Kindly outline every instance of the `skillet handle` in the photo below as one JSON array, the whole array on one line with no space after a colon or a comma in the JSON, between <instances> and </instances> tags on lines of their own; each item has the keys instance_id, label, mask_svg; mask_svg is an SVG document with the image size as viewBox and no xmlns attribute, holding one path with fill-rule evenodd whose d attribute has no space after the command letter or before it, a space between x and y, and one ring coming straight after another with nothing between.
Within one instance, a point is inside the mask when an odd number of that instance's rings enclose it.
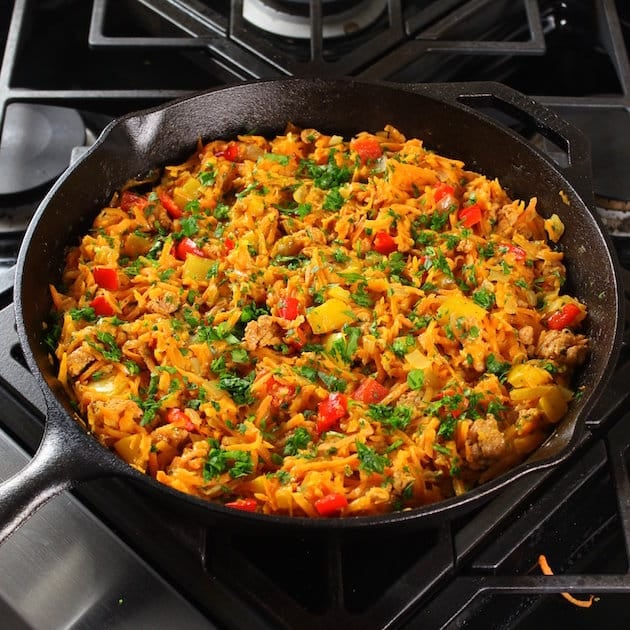
<instances>
[{"instance_id":1,"label":"skillet handle","mask_svg":"<svg viewBox=\"0 0 630 630\"><path fill-rule=\"evenodd\" d=\"M464 83L426 84L410 84L404 87L415 92L426 92L429 96L437 91L440 97L457 105L466 107L521 136L529 142L532 135L540 134L552 143L559 150L551 152L556 168L561 171L588 205L593 202L591 154L589 141L582 131L565 121L551 109L530 97L501 83L491 82ZM515 130L513 124L515 120L525 127L522 132Z\"/></svg>"},{"instance_id":2,"label":"skillet handle","mask_svg":"<svg viewBox=\"0 0 630 630\"><path fill-rule=\"evenodd\" d=\"M28 464L5 482L0 485L0 545L33 514L49 500L79 482L112 473L107 466L98 465L99 458L94 447L99 445L90 437L60 409L53 407L49 412L45 431L38 450Z\"/></svg>"}]
</instances>

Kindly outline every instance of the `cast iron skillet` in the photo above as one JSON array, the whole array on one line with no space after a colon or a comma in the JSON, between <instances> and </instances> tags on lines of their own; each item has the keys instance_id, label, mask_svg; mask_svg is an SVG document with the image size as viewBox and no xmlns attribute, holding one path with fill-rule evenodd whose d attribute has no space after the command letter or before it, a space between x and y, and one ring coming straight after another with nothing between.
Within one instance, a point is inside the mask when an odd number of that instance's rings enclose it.
<instances>
[{"instance_id":1,"label":"cast iron skillet","mask_svg":"<svg viewBox=\"0 0 630 630\"><path fill-rule=\"evenodd\" d=\"M587 205L591 198L589 152L583 136L541 105L499 84L451 84L395 85L341 81L291 79L244 84L213 90L123 118L111 124L87 154L64 173L45 198L30 225L19 254L15 290L17 330L29 368L43 390L48 409L45 434L38 452L28 465L0 488L0 542L50 497L80 482L102 476L123 476L177 511L205 523L239 525L253 532L295 528L312 531L402 526L417 527L462 514L527 472L554 465L576 449L585 422L603 388L616 359L622 330L620 282L608 238ZM524 464L468 494L433 505L387 515L338 519L308 519L251 514L208 503L172 490L133 469L91 437L73 411L66 393L60 386L43 339L42 324L48 317L51 306L48 283L58 283L67 245L75 243L113 192L131 177L145 174L151 169L187 158L199 139L226 138L252 131L272 136L283 131L288 120L300 126L348 136L360 130L378 131L390 122L408 136L420 137L430 149L464 160L469 168L499 179L513 196L525 198L536 195L543 214L557 213L567 226L563 242L572 290L589 306L588 333L592 340L592 354L577 383L586 387L584 395L572 404L568 414L551 437ZM517 134L479 111L487 108L498 110L508 120L517 120L526 128L550 138L566 155L567 166L559 167ZM562 202L561 190L570 203Z\"/></svg>"}]
</instances>

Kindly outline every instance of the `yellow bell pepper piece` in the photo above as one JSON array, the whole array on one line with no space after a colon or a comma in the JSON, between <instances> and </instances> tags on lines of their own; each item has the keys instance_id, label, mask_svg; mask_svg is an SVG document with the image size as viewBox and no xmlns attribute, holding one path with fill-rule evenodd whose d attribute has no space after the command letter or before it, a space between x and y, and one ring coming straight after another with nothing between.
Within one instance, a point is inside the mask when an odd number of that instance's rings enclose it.
<instances>
[{"instance_id":1,"label":"yellow bell pepper piece","mask_svg":"<svg viewBox=\"0 0 630 630\"><path fill-rule=\"evenodd\" d=\"M432 362L427 355L420 351L420 350L416 348L405 355L405 361L409 364L412 369L424 369L432 366Z\"/></svg>"},{"instance_id":2,"label":"yellow bell pepper piece","mask_svg":"<svg viewBox=\"0 0 630 630\"><path fill-rule=\"evenodd\" d=\"M173 191L173 199L178 206L183 209L188 202L196 198L200 187L200 182L195 178L190 178L180 187L175 187Z\"/></svg>"},{"instance_id":3,"label":"yellow bell pepper piece","mask_svg":"<svg viewBox=\"0 0 630 630\"><path fill-rule=\"evenodd\" d=\"M122 251L127 256L135 257L146 254L151 247L151 242L148 238L135 233L131 233L126 237Z\"/></svg>"},{"instance_id":4,"label":"yellow bell pepper piece","mask_svg":"<svg viewBox=\"0 0 630 630\"><path fill-rule=\"evenodd\" d=\"M290 487L281 487L276 491L275 495L275 499L277 503L278 509L290 511L293 505L293 495L292 491Z\"/></svg>"},{"instance_id":5,"label":"yellow bell pepper piece","mask_svg":"<svg viewBox=\"0 0 630 630\"><path fill-rule=\"evenodd\" d=\"M183 279L198 281L204 280L208 278L208 274L215 262L211 259L188 253L182 267L182 275Z\"/></svg>"},{"instance_id":6,"label":"yellow bell pepper piece","mask_svg":"<svg viewBox=\"0 0 630 630\"><path fill-rule=\"evenodd\" d=\"M548 235L549 239L555 243L559 241L563 234L565 229L564 225L562 221L557 214L553 214L552 216L544 220L544 228Z\"/></svg>"},{"instance_id":7,"label":"yellow bell pepper piece","mask_svg":"<svg viewBox=\"0 0 630 630\"><path fill-rule=\"evenodd\" d=\"M458 320L461 317L468 319L474 319L478 321L483 319L487 313L485 309L474 302L470 299L463 295L455 294L447 298L440 307L437 312L438 320L445 321L449 320L453 317Z\"/></svg>"},{"instance_id":8,"label":"yellow bell pepper piece","mask_svg":"<svg viewBox=\"0 0 630 630\"><path fill-rule=\"evenodd\" d=\"M114 448L120 457L128 463L142 472L146 472L151 444L151 437L146 434L136 433L117 440L114 444Z\"/></svg>"},{"instance_id":9,"label":"yellow bell pepper piece","mask_svg":"<svg viewBox=\"0 0 630 630\"><path fill-rule=\"evenodd\" d=\"M554 400L558 392L562 396L565 401L569 401L572 397L570 390L558 385L550 384L552 385L540 385L532 387L524 387L513 389L510 393L511 400L516 401L532 400L539 399L545 396L552 396Z\"/></svg>"},{"instance_id":10,"label":"yellow bell pepper piece","mask_svg":"<svg viewBox=\"0 0 630 630\"><path fill-rule=\"evenodd\" d=\"M509 393L511 400L515 401L534 400L546 395L557 386L554 385L541 385L533 387L522 387L514 389Z\"/></svg>"},{"instance_id":11,"label":"yellow bell pepper piece","mask_svg":"<svg viewBox=\"0 0 630 630\"><path fill-rule=\"evenodd\" d=\"M265 486L266 482L266 478L263 474L255 478L249 482L249 486L252 492L261 494L265 492L266 488Z\"/></svg>"},{"instance_id":12,"label":"yellow bell pepper piece","mask_svg":"<svg viewBox=\"0 0 630 630\"><path fill-rule=\"evenodd\" d=\"M552 383L552 376L548 371L541 367L526 363L513 366L507 374L507 380L509 384L516 388L527 387L534 387Z\"/></svg>"},{"instance_id":13,"label":"yellow bell pepper piece","mask_svg":"<svg viewBox=\"0 0 630 630\"><path fill-rule=\"evenodd\" d=\"M336 298L348 304L351 300L351 292L338 285L333 285L328 288L327 295L331 298Z\"/></svg>"},{"instance_id":14,"label":"yellow bell pepper piece","mask_svg":"<svg viewBox=\"0 0 630 630\"><path fill-rule=\"evenodd\" d=\"M346 324L354 320L355 318L347 303L337 298L330 298L320 305L309 310L306 315L307 320L312 329L315 334L323 334L341 329Z\"/></svg>"},{"instance_id":15,"label":"yellow bell pepper piece","mask_svg":"<svg viewBox=\"0 0 630 630\"><path fill-rule=\"evenodd\" d=\"M550 423L557 423L566 413L568 409L568 403L565 392L564 393L560 387L556 387L540 398L538 402L538 406L546 417Z\"/></svg>"}]
</instances>

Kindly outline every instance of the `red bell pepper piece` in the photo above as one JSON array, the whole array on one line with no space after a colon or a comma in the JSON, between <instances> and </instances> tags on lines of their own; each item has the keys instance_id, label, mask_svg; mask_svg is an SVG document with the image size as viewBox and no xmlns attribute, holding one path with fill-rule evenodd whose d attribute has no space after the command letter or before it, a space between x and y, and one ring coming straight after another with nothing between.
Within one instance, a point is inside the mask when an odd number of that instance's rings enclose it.
<instances>
[{"instance_id":1,"label":"red bell pepper piece","mask_svg":"<svg viewBox=\"0 0 630 630\"><path fill-rule=\"evenodd\" d=\"M96 267L93 271L93 276L96 283L102 288L110 290L117 290L119 287L119 281L116 269L105 267Z\"/></svg>"},{"instance_id":2,"label":"red bell pepper piece","mask_svg":"<svg viewBox=\"0 0 630 630\"><path fill-rule=\"evenodd\" d=\"M480 204L475 203L471 205L464 207L460 209L458 214L458 218L462 223L465 228L470 228L477 224L481 222L482 216L482 210Z\"/></svg>"},{"instance_id":3,"label":"red bell pepper piece","mask_svg":"<svg viewBox=\"0 0 630 630\"><path fill-rule=\"evenodd\" d=\"M279 304L279 310L278 310L280 317L290 320L294 320L298 316L299 310L299 302L296 297L291 296L285 297L287 298L280 299Z\"/></svg>"},{"instance_id":4,"label":"red bell pepper piece","mask_svg":"<svg viewBox=\"0 0 630 630\"><path fill-rule=\"evenodd\" d=\"M183 210L178 206L170 195L164 191L158 192L158 196L162 205L169 215L173 219L179 218L183 216Z\"/></svg>"},{"instance_id":5,"label":"red bell pepper piece","mask_svg":"<svg viewBox=\"0 0 630 630\"><path fill-rule=\"evenodd\" d=\"M175 250L175 254L177 258L181 260L185 260L188 254L193 254L202 257L207 257L204 251L199 248L193 240L188 237L183 237L177 244Z\"/></svg>"},{"instance_id":6,"label":"red bell pepper piece","mask_svg":"<svg viewBox=\"0 0 630 630\"><path fill-rule=\"evenodd\" d=\"M454 187L444 182L440 182L434 186L434 199L435 203L437 203L447 196L455 197L455 191Z\"/></svg>"},{"instance_id":7,"label":"red bell pepper piece","mask_svg":"<svg viewBox=\"0 0 630 630\"><path fill-rule=\"evenodd\" d=\"M349 505L345 495L337 493L331 493L315 501L314 506L318 513L322 516L330 516L337 515Z\"/></svg>"},{"instance_id":8,"label":"red bell pepper piece","mask_svg":"<svg viewBox=\"0 0 630 630\"><path fill-rule=\"evenodd\" d=\"M94 311L97 316L102 317L109 317L115 315L115 310L111 304L104 295L98 295L90 302L90 306Z\"/></svg>"},{"instance_id":9,"label":"red bell pepper piece","mask_svg":"<svg viewBox=\"0 0 630 630\"><path fill-rule=\"evenodd\" d=\"M374 237L373 244L373 249L379 253L386 255L390 254L397 250L397 245L393 236L391 236L388 232L382 231L376 233Z\"/></svg>"},{"instance_id":10,"label":"red bell pepper piece","mask_svg":"<svg viewBox=\"0 0 630 630\"><path fill-rule=\"evenodd\" d=\"M389 392L388 388L382 385L372 378L366 378L361 383L352 396L355 400L368 404L378 404Z\"/></svg>"},{"instance_id":11,"label":"red bell pepper piece","mask_svg":"<svg viewBox=\"0 0 630 630\"><path fill-rule=\"evenodd\" d=\"M580 313L579 307L573 303L565 303L560 310L552 314L547 321L547 326L549 329L558 330L569 327L576 323L577 318Z\"/></svg>"},{"instance_id":12,"label":"red bell pepper piece","mask_svg":"<svg viewBox=\"0 0 630 630\"><path fill-rule=\"evenodd\" d=\"M526 251L521 247L513 244L509 244L505 247L507 248L507 252L513 255L517 261L521 262L525 261L526 257Z\"/></svg>"},{"instance_id":13,"label":"red bell pepper piece","mask_svg":"<svg viewBox=\"0 0 630 630\"><path fill-rule=\"evenodd\" d=\"M258 504L256 500L252 498L240 498L236 500L231 502L227 502L224 506L244 511L250 512L254 512L257 510Z\"/></svg>"},{"instance_id":14,"label":"red bell pepper piece","mask_svg":"<svg viewBox=\"0 0 630 630\"><path fill-rule=\"evenodd\" d=\"M369 160L375 160L382 156L382 149L380 144L376 138L368 137L362 137L355 140L351 143L351 148L356 152L364 165Z\"/></svg>"},{"instance_id":15,"label":"red bell pepper piece","mask_svg":"<svg viewBox=\"0 0 630 630\"><path fill-rule=\"evenodd\" d=\"M240 153L238 144L234 142L230 142L223 150L215 153L216 156L225 158L227 160L233 162L238 160Z\"/></svg>"},{"instance_id":16,"label":"red bell pepper piece","mask_svg":"<svg viewBox=\"0 0 630 630\"><path fill-rule=\"evenodd\" d=\"M170 408L167 412L167 422L179 428L184 429L188 431L192 431L196 428L189 417L182 409L178 408Z\"/></svg>"},{"instance_id":17,"label":"red bell pepper piece","mask_svg":"<svg viewBox=\"0 0 630 630\"><path fill-rule=\"evenodd\" d=\"M347 411L348 403L346 395L340 392L331 392L328 397L318 404L318 418L316 424L316 429L320 434L332 428L340 419L346 415Z\"/></svg>"},{"instance_id":18,"label":"red bell pepper piece","mask_svg":"<svg viewBox=\"0 0 630 630\"><path fill-rule=\"evenodd\" d=\"M148 203L147 199L143 196L137 194L130 191L123 191L120 202L120 208L127 212L133 208L134 206L138 206L140 209L144 209Z\"/></svg>"},{"instance_id":19,"label":"red bell pepper piece","mask_svg":"<svg viewBox=\"0 0 630 630\"><path fill-rule=\"evenodd\" d=\"M224 245L226 252L227 253L228 253L233 250L235 246L235 243L231 238L227 237L224 240Z\"/></svg>"}]
</instances>

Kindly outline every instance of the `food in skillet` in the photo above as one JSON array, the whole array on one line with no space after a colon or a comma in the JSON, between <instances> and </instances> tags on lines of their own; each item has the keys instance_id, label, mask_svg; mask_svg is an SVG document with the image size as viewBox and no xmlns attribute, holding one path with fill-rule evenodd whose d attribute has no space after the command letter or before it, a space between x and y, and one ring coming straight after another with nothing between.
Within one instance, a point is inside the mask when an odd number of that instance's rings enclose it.
<instances>
[{"instance_id":1,"label":"food in skillet","mask_svg":"<svg viewBox=\"0 0 630 630\"><path fill-rule=\"evenodd\" d=\"M51 287L59 328L55 349L60 378L75 399L79 412L97 438L137 469L178 490L238 509L309 517L382 513L435 502L461 493L513 467L538 447L562 418L572 397L571 376L589 351L587 339L579 330L587 310L575 297L560 293L566 276L562 253L554 247L564 229L559 217L541 218L535 200L511 200L498 182L464 169L463 163L426 150L420 139L407 139L391 125L376 134L364 132L351 139L290 126L284 134L270 140L253 134L201 144L185 163L166 167L158 183L132 183L99 212L88 234L68 253L62 288Z\"/></svg>"}]
</instances>

